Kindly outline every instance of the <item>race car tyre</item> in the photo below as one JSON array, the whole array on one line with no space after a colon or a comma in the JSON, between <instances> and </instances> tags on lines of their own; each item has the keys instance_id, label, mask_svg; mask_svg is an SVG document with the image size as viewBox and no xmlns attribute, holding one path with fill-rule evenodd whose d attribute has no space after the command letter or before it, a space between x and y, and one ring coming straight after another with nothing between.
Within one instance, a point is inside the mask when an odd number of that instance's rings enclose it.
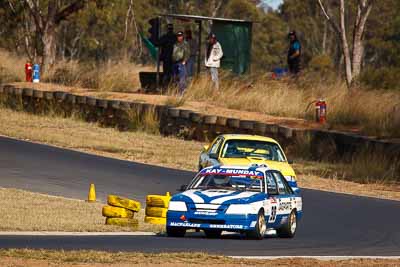
<instances>
[{"instance_id":1,"label":"race car tyre","mask_svg":"<svg viewBox=\"0 0 400 267\"><path fill-rule=\"evenodd\" d=\"M105 224L108 225L114 225L119 226L136 228L139 226L139 222L137 219L125 218L106 218L106 220Z\"/></svg>"},{"instance_id":2,"label":"race car tyre","mask_svg":"<svg viewBox=\"0 0 400 267\"><path fill-rule=\"evenodd\" d=\"M166 218L156 217L145 216L144 220L146 224L147 223L158 225L165 225L166 223Z\"/></svg>"},{"instance_id":3,"label":"race car tyre","mask_svg":"<svg viewBox=\"0 0 400 267\"><path fill-rule=\"evenodd\" d=\"M121 218L133 218L134 216L134 212L130 210L124 208L109 206L104 206L102 210L102 214L104 217Z\"/></svg>"},{"instance_id":4,"label":"race car tyre","mask_svg":"<svg viewBox=\"0 0 400 267\"><path fill-rule=\"evenodd\" d=\"M257 221L255 228L255 230L251 231L250 231L246 233L248 238L261 240L263 239L267 229L265 217L264 213L261 209L258 214Z\"/></svg>"},{"instance_id":5,"label":"race car tyre","mask_svg":"<svg viewBox=\"0 0 400 267\"><path fill-rule=\"evenodd\" d=\"M297 215L295 210L292 210L287 221L284 226L277 230L277 235L282 238L293 238L296 232L297 226Z\"/></svg>"},{"instance_id":6,"label":"race car tyre","mask_svg":"<svg viewBox=\"0 0 400 267\"><path fill-rule=\"evenodd\" d=\"M109 195L107 201L109 205L117 207L125 208L136 212L140 211L141 207L140 202L126 198L121 197L114 195Z\"/></svg>"},{"instance_id":7,"label":"race car tyre","mask_svg":"<svg viewBox=\"0 0 400 267\"><path fill-rule=\"evenodd\" d=\"M167 236L172 237L184 237L185 233L186 233L186 229L177 227L166 227Z\"/></svg>"},{"instance_id":8,"label":"race car tyre","mask_svg":"<svg viewBox=\"0 0 400 267\"><path fill-rule=\"evenodd\" d=\"M222 230L208 229L204 229L204 232L207 238L220 238L221 236Z\"/></svg>"},{"instance_id":9,"label":"race car tyre","mask_svg":"<svg viewBox=\"0 0 400 267\"><path fill-rule=\"evenodd\" d=\"M145 210L145 212L146 216L155 217L166 218L166 216L168 209L166 208L155 207L147 206Z\"/></svg>"},{"instance_id":10,"label":"race car tyre","mask_svg":"<svg viewBox=\"0 0 400 267\"><path fill-rule=\"evenodd\" d=\"M155 207L168 208L169 203L171 196L161 195L148 195L146 198L146 205L149 206Z\"/></svg>"}]
</instances>

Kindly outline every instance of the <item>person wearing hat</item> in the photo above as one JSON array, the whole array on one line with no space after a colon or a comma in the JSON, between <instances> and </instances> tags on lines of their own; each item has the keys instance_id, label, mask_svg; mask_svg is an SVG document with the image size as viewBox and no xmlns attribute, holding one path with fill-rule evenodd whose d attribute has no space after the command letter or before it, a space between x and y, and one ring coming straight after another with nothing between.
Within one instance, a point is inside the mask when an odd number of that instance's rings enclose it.
<instances>
[{"instance_id":1,"label":"person wearing hat","mask_svg":"<svg viewBox=\"0 0 400 267\"><path fill-rule=\"evenodd\" d=\"M158 44L161 48L160 55L160 59L163 63L163 85L167 86L170 82L173 74L173 62L172 58L173 52L173 48L176 42L176 36L174 32L174 29L173 24L168 24L167 27L167 34L166 32L163 36L162 35Z\"/></svg>"},{"instance_id":2,"label":"person wearing hat","mask_svg":"<svg viewBox=\"0 0 400 267\"><path fill-rule=\"evenodd\" d=\"M301 45L298 39L295 31L291 31L288 35L290 41L288 53L288 60L287 58L290 75L291 74L296 75L300 72L300 67L301 49Z\"/></svg>"},{"instance_id":3,"label":"person wearing hat","mask_svg":"<svg viewBox=\"0 0 400 267\"><path fill-rule=\"evenodd\" d=\"M183 95L187 85L187 75L186 64L190 56L190 48L188 44L185 40L184 38L184 34L181 30L177 34L177 42L174 46L173 51L173 56L172 56L174 63L175 73L175 77L178 81L179 92L182 96Z\"/></svg>"},{"instance_id":4,"label":"person wearing hat","mask_svg":"<svg viewBox=\"0 0 400 267\"><path fill-rule=\"evenodd\" d=\"M217 41L217 38L215 34L211 33L209 35L206 53L205 64L205 65L210 71L211 79L213 82L216 89L219 90L219 85L218 68L220 68L220 62L223 56L223 52L221 44Z\"/></svg>"}]
</instances>

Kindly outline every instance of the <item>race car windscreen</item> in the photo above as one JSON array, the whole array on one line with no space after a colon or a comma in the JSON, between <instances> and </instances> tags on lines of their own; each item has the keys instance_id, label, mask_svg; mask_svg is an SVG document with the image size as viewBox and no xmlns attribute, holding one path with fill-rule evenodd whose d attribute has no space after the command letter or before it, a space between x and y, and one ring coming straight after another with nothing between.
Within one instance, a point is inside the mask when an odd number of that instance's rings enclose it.
<instances>
[{"instance_id":1,"label":"race car windscreen","mask_svg":"<svg viewBox=\"0 0 400 267\"><path fill-rule=\"evenodd\" d=\"M246 191L263 192L263 180L258 176L236 176L212 174L213 175L200 175L195 178L189 186L190 189L224 189L233 190Z\"/></svg>"},{"instance_id":2,"label":"race car windscreen","mask_svg":"<svg viewBox=\"0 0 400 267\"><path fill-rule=\"evenodd\" d=\"M282 151L278 145L274 143L264 141L250 140L229 140L225 142L222 151L222 158L240 158L253 157L262 158L268 160L283 162L286 160Z\"/></svg>"}]
</instances>

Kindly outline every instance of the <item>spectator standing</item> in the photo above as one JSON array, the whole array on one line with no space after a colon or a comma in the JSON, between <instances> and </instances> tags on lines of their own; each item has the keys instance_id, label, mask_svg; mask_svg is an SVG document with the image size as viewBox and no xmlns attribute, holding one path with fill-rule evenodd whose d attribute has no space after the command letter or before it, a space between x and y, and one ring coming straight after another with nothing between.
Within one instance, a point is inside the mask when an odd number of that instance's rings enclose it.
<instances>
[{"instance_id":1,"label":"spectator standing","mask_svg":"<svg viewBox=\"0 0 400 267\"><path fill-rule=\"evenodd\" d=\"M218 68L220 68L220 62L223 56L223 52L222 48L220 44L217 40L217 38L215 34L211 33L209 36L208 41L207 48L206 52L205 65L210 70L211 78L213 82L216 89L217 90L219 90L219 85Z\"/></svg>"},{"instance_id":2,"label":"spectator standing","mask_svg":"<svg viewBox=\"0 0 400 267\"><path fill-rule=\"evenodd\" d=\"M179 92L182 96L183 95L187 85L187 76L186 65L188 60L190 56L190 48L188 44L185 40L184 37L184 33L181 31L177 33L177 43L174 45L173 50L173 60L175 64L174 66L175 70L175 77L176 75L178 82Z\"/></svg>"},{"instance_id":3,"label":"spectator standing","mask_svg":"<svg viewBox=\"0 0 400 267\"><path fill-rule=\"evenodd\" d=\"M176 42L176 36L174 32L173 24L168 24L167 27L167 33L162 36L161 37L158 44L161 48L160 57L160 61L164 62L163 63L163 85L167 86L170 82L173 74L173 62L172 58L173 54L173 49Z\"/></svg>"},{"instance_id":4,"label":"spectator standing","mask_svg":"<svg viewBox=\"0 0 400 267\"><path fill-rule=\"evenodd\" d=\"M288 35L290 42L288 53L288 58L287 60L290 74L295 75L297 75L300 71L301 48L301 45L298 39L295 31L291 31Z\"/></svg>"},{"instance_id":5,"label":"spectator standing","mask_svg":"<svg viewBox=\"0 0 400 267\"><path fill-rule=\"evenodd\" d=\"M192 31L189 29L185 31L185 36L186 40L189 45L190 49L190 56L186 65L188 78L189 77L193 77L194 73L196 59L198 50L198 46L197 41L193 39L192 35Z\"/></svg>"}]
</instances>

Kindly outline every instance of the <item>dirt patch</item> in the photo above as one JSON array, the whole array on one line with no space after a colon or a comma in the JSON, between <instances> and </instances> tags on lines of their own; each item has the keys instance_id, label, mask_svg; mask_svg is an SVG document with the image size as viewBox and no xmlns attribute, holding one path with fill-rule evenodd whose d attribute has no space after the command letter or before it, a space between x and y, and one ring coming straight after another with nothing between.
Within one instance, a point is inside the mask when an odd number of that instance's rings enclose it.
<instances>
[{"instance_id":1,"label":"dirt patch","mask_svg":"<svg viewBox=\"0 0 400 267\"><path fill-rule=\"evenodd\" d=\"M338 266L342 267L346 266L400 266L400 260L360 259L331 261L311 259L301 259L297 258L289 259L260 260L234 259L228 257L218 256L201 253L180 253L158 254L128 253L121 252L117 253L113 253L92 251L72 251L68 252L64 251L28 250L2 250L0 253L0 266L19 266L23 267L28 266L34 267L49 266L86 266L102 267L105 266L119 267L132 266L165 266L170 267L201 266L222 266L226 267L237 266L305 266L328 267Z\"/></svg>"},{"instance_id":2,"label":"dirt patch","mask_svg":"<svg viewBox=\"0 0 400 267\"><path fill-rule=\"evenodd\" d=\"M0 197L1 201L0 210L1 218L0 231L63 231L78 232L93 231L97 232L120 231L150 231L159 232L163 230L160 226L144 223L144 209L135 215L139 222L139 228L134 228L105 225L105 219L102 215L102 208L105 203L89 203L85 201L60 197L52 196L15 189L0 188Z\"/></svg>"}]
</instances>

